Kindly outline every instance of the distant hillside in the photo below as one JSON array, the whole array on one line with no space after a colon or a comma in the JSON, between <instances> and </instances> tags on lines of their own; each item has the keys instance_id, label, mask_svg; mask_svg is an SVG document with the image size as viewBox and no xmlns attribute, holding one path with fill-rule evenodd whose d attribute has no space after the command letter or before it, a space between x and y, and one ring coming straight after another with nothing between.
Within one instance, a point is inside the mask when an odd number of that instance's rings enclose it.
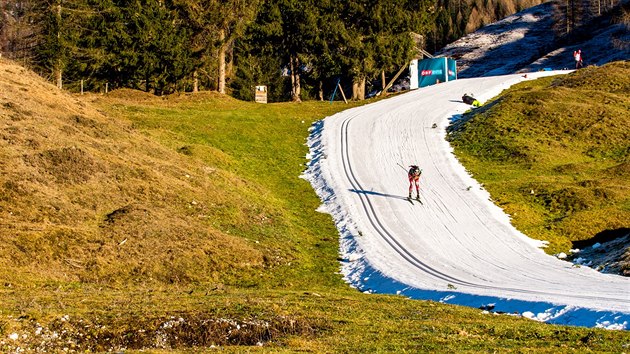
<instances>
[{"instance_id":1,"label":"distant hillside","mask_svg":"<svg viewBox=\"0 0 630 354\"><path fill-rule=\"evenodd\" d=\"M528 8L541 4L547 0L471 0L467 0L471 10L467 22L465 29L465 33L467 34L471 33L484 26L498 21L504 18Z\"/></svg>"},{"instance_id":2,"label":"distant hillside","mask_svg":"<svg viewBox=\"0 0 630 354\"><path fill-rule=\"evenodd\" d=\"M437 53L438 55L451 57L457 59L459 78L501 75L519 72L538 71L546 68L559 69L575 67L572 52L578 49L582 49L585 65L601 65L614 61L630 59L630 20L627 14L630 7L629 1L598 17L591 18L567 36L566 29L559 28L563 20L559 17L560 3L553 1L529 8L488 25L449 44Z\"/></svg>"}]
</instances>

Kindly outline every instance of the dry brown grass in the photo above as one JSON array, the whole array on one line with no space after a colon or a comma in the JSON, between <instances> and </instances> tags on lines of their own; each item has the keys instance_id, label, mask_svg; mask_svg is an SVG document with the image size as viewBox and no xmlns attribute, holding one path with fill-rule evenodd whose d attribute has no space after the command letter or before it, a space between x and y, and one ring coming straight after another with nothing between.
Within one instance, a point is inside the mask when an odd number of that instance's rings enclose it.
<instances>
[{"instance_id":1,"label":"dry brown grass","mask_svg":"<svg viewBox=\"0 0 630 354\"><path fill-rule=\"evenodd\" d=\"M231 269L242 271L263 267L263 254L244 239L231 236L212 226L213 214L227 210L237 216L242 214L232 200L239 200L237 192L229 187L236 178L228 173L206 166L155 143L133 129L129 122L106 116L82 101L56 88L25 69L6 60L0 60L0 198L0 263L5 271L0 271L1 282L19 283L21 279L36 279L41 281L128 282L182 282L214 280ZM129 90L111 93L139 101L160 102L160 98Z\"/></svg>"},{"instance_id":2,"label":"dry brown grass","mask_svg":"<svg viewBox=\"0 0 630 354\"><path fill-rule=\"evenodd\" d=\"M399 296L367 295L346 287L338 275L336 230L329 217L314 211L320 203L305 180L297 182L306 149L303 141L310 123L349 106L314 102L261 105L236 101L210 93L155 98L136 91L112 92L110 96L86 95L79 101L10 62L0 60L0 352L80 352L119 351L199 353L220 350L227 352L465 352L499 351L506 352L622 352L628 342L628 332L552 326L508 316L483 315L479 310L424 301L411 301ZM90 100L96 100L108 116L90 107Z\"/></svg>"},{"instance_id":3,"label":"dry brown grass","mask_svg":"<svg viewBox=\"0 0 630 354\"><path fill-rule=\"evenodd\" d=\"M183 103L190 104L211 101L217 105L230 106L241 101L214 91L202 91L195 93L178 93L162 96L157 96L151 93L125 88L121 88L112 91L105 95L101 94L87 93L80 100L92 103L97 102L103 102L114 105L127 104L135 106L166 107L172 107L177 106Z\"/></svg>"}]
</instances>

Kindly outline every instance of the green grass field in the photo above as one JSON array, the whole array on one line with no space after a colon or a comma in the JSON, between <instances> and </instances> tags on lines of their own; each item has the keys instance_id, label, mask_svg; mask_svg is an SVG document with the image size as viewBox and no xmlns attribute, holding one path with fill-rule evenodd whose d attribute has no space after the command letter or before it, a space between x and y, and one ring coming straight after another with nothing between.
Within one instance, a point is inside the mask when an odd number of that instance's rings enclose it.
<instances>
[{"instance_id":1,"label":"green grass field","mask_svg":"<svg viewBox=\"0 0 630 354\"><path fill-rule=\"evenodd\" d=\"M554 253L570 250L573 241L587 240L607 230L627 233L630 217L630 125L627 120L630 109L630 63L618 62L599 68L591 67L566 75L525 82L514 86L485 108L465 118L461 125L450 133L450 142L454 145L457 156L478 181L484 184L496 202L512 216L514 225L528 236L550 242L547 252Z\"/></svg>"},{"instance_id":2,"label":"green grass field","mask_svg":"<svg viewBox=\"0 0 630 354\"><path fill-rule=\"evenodd\" d=\"M0 238L0 351L61 352L136 352L307 352L340 353L373 352L625 352L630 344L629 332L548 325L508 315L486 314L481 310L393 296L363 294L346 286L338 272L338 234L329 215L315 212L320 203L309 183L299 178L306 162L308 127L315 121L352 105L316 102L258 105L211 93L160 98L124 89L106 96L75 97L64 94L10 62L0 61L0 88L6 97L0 103L1 159Z\"/></svg>"}]
</instances>

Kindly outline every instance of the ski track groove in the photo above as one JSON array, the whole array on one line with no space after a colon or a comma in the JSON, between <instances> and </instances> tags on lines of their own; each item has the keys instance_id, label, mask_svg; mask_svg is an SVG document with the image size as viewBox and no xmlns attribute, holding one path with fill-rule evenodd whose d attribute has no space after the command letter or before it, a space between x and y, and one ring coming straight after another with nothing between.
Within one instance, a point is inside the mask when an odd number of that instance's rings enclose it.
<instances>
[{"instance_id":1,"label":"ski track groove","mask_svg":"<svg viewBox=\"0 0 630 354\"><path fill-rule=\"evenodd\" d=\"M391 246L395 249L397 253L415 267L443 280L454 281L462 285L466 284L450 277L424 264L406 251L404 247L398 242L394 236L390 234L375 213L373 205L365 194L360 194L360 198L362 206L368 217L372 226L383 239ZM349 156L347 141L347 136L343 136L347 134L347 129L342 128L342 155L344 168L347 179L356 190L364 190L356 178L350 164L349 158L344 158ZM345 120L342 125L345 128L351 120L359 115L356 115L351 118Z\"/></svg>"},{"instance_id":2,"label":"ski track groove","mask_svg":"<svg viewBox=\"0 0 630 354\"><path fill-rule=\"evenodd\" d=\"M501 290L507 290L515 292L544 295L558 295L554 293L534 291L524 289L499 287L477 284L454 278L425 264L407 251L385 227L381 222L374 209L374 208L367 195L361 193L360 198L364 210L368 216L370 222L379 235L401 256L413 266L435 277L458 285L467 286L484 289ZM358 181L355 176L349 161L349 151L347 135L348 134L347 127L349 123L355 116L345 120L342 126L343 131L342 135L346 138L342 143L345 153L343 157L343 162L346 176L354 188L358 190L364 190ZM598 299L597 297L585 296L581 297L585 299ZM455 236L446 225L442 225L449 233Z\"/></svg>"},{"instance_id":3,"label":"ski track groove","mask_svg":"<svg viewBox=\"0 0 630 354\"><path fill-rule=\"evenodd\" d=\"M374 230L401 257L412 266L436 278L446 282L468 287L493 290L499 292L506 291L543 296L552 295L556 296L565 294L551 291L541 291L510 287L478 284L454 277L430 266L419 259L406 249L381 221L371 201L371 196L365 193L358 193L361 206ZM358 191L365 191L354 172L351 162L350 151L349 126L352 121L369 109L362 109L352 116L346 118L341 125L341 157L346 178L354 189ZM461 199L467 210L471 212L480 224L486 226L486 231L492 234L495 239L501 239L485 225L484 220L469 203L466 197ZM434 161L428 139L424 139L431 160L435 169L438 173L446 186L456 193L455 187L450 184L441 170ZM443 214L447 214L455 223L457 220L450 210L438 196L436 192L432 192L441 205L435 204ZM607 297L582 295L574 294L573 298L579 298L587 300L610 300ZM458 240L459 244L464 245L446 225L442 225L453 238ZM547 262L541 262L537 259L524 255L528 260L545 266ZM510 269L504 264L493 264L494 267L502 269ZM519 253L512 243L506 243L507 247ZM527 278L545 280L545 278L534 277L528 274ZM404 140L409 141L412 137L406 136ZM483 260L475 254L474 259ZM423 135L426 135L426 129L423 129ZM425 201L430 204L430 197ZM411 209L416 205L409 205ZM423 197L427 198L424 192ZM472 276L478 278L476 274ZM424 204L420 205L425 208Z\"/></svg>"}]
</instances>

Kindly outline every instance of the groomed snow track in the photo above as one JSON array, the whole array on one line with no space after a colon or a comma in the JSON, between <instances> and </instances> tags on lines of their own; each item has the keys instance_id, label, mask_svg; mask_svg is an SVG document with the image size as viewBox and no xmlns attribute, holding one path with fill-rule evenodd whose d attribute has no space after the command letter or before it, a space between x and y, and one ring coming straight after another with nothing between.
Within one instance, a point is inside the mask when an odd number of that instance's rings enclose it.
<instances>
[{"instance_id":1,"label":"groomed snow track","mask_svg":"<svg viewBox=\"0 0 630 354\"><path fill-rule=\"evenodd\" d=\"M630 278L599 273L587 267L578 267L545 254L540 248L543 243L528 238L513 228L504 212L492 203L489 196L455 159L444 135L449 121L468 108L459 100L464 92L472 92L483 101L525 78L520 75L459 80L424 88L392 98L342 112L315 124L309 140L311 161L305 175L325 203L321 209L333 215L341 235L342 270L350 284L364 291L401 294L416 299L427 299L517 314L546 322L623 329L630 327ZM421 203L406 201L408 183L403 166L419 164L423 170L421 181ZM528 79L555 73L528 74Z\"/></svg>"}]
</instances>

